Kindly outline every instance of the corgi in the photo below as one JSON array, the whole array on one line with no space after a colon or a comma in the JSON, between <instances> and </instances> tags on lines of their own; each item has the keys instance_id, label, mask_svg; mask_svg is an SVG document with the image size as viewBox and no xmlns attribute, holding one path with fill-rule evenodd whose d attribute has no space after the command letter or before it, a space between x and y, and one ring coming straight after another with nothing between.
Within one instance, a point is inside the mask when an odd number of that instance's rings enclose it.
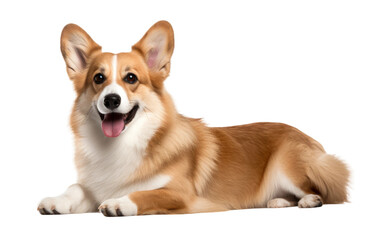
<instances>
[{"instance_id":1,"label":"corgi","mask_svg":"<svg viewBox=\"0 0 382 240\"><path fill-rule=\"evenodd\" d=\"M209 212L251 208L279 208L297 206L301 208L319 207L325 204L335 204L347 202L347 188L350 174L346 164L333 155L327 154L321 144L297 129L286 124L262 122L230 127L208 127L199 119L192 119L181 115L177 112L171 97L164 87L164 81L169 76L174 44L174 34L172 26L167 21L160 21L153 25L133 47L131 51L117 54L102 52L101 47L79 26L71 24L64 27L61 37L61 50L69 77L72 81L77 95L72 111L70 121L75 143L75 164L78 175L77 183L69 187L61 196L44 198L37 207L41 214L62 214L100 212L106 216L128 216L150 214L175 214Z\"/></svg>"}]
</instances>

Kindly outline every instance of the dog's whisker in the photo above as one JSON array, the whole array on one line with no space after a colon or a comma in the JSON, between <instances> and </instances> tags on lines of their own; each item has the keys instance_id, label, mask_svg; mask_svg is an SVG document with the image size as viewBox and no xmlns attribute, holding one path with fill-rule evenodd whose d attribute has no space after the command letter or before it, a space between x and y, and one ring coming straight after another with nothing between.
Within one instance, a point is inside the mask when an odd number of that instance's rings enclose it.
<instances>
[{"instance_id":1,"label":"dog's whisker","mask_svg":"<svg viewBox=\"0 0 382 240\"><path fill-rule=\"evenodd\" d=\"M143 112L144 112L147 118L149 118L148 114L145 108L143 108Z\"/></svg>"},{"instance_id":2,"label":"dog's whisker","mask_svg":"<svg viewBox=\"0 0 382 240\"><path fill-rule=\"evenodd\" d=\"M151 109L146 106L145 105L143 109L145 110L149 110L147 111L153 112Z\"/></svg>"},{"instance_id":3,"label":"dog's whisker","mask_svg":"<svg viewBox=\"0 0 382 240\"><path fill-rule=\"evenodd\" d=\"M83 123L86 121L90 118L90 115L92 111L93 107L91 106L87 112L87 115L86 113L85 118L80 122Z\"/></svg>"}]
</instances>

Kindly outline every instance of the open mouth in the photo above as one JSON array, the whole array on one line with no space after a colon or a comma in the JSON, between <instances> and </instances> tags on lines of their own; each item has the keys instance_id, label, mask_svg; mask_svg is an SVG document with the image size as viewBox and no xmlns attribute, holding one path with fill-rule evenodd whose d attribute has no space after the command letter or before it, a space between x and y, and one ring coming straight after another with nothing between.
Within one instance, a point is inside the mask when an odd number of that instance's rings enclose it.
<instances>
[{"instance_id":1,"label":"open mouth","mask_svg":"<svg viewBox=\"0 0 382 240\"><path fill-rule=\"evenodd\" d=\"M137 111L139 107L138 105L135 105L129 112L125 114L112 112L113 113L103 114L98 111L99 114L102 121L102 129L104 133L105 136L110 137L118 137L123 130L124 130L125 126L131 122L135 116Z\"/></svg>"}]
</instances>

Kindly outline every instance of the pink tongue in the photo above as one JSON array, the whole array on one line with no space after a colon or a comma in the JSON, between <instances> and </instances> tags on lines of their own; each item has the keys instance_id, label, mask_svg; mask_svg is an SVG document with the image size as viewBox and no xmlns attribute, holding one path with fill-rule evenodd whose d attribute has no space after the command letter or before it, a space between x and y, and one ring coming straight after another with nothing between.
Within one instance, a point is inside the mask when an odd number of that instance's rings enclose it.
<instances>
[{"instance_id":1,"label":"pink tongue","mask_svg":"<svg viewBox=\"0 0 382 240\"><path fill-rule=\"evenodd\" d=\"M111 114L106 114L102 123L102 129L106 137L118 137L123 130L125 125L124 122L123 116L122 114L114 113L109 113Z\"/></svg>"}]
</instances>

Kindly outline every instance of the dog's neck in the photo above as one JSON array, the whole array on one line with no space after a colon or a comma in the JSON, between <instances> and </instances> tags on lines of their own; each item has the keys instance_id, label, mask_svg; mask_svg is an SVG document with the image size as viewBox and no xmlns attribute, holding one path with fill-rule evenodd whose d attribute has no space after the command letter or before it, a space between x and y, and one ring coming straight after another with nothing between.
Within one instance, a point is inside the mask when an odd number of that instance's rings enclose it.
<instances>
[{"instance_id":1,"label":"dog's neck","mask_svg":"<svg viewBox=\"0 0 382 240\"><path fill-rule=\"evenodd\" d=\"M181 156L190 153L196 144L196 137L195 132L189 119L184 117L177 112L171 97L166 91L164 93L162 101L166 110L162 124L148 143L142 163L132 177L135 180L140 180L148 176L153 175L171 162L177 160Z\"/></svg>"}]
</instances>

